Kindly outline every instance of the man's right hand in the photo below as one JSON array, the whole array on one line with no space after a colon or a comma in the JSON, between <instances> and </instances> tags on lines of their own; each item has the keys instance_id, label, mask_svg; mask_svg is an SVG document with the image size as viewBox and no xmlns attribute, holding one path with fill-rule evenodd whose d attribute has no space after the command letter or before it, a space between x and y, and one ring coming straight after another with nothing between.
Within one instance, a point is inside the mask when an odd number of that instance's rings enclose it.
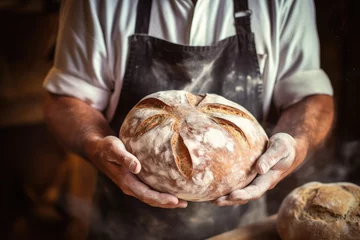
<instances>
[{"instance_id":1,"label":"man's right hand","mask_svg":"<svg viewBox=\"0 0 360 240\"><path fill-rule=\"evenodd\" d=\"M46 103L44 111L46 121L49 127L63 146L88 159L95 167L106 175L126 194L134 197L152 206L167 208L179 208L187 206L187 202L179 199L170 194L160 193L151 189L150 187L140 181L134 174L138 174L141 169L141 165L138 159L126 150L124 145L119 138L112 136L113 132L108 123L101 112L95 109L85 102L76 98L61 95L49 94Z\"/></svg>"},{"instance_id":2,"label":"man's right hand","mask_svg":"<svg viewBox=\"0 0 360 240\"><path fill-rule=\"evenodd\" d=\"M97 169L101 171L106 175L126 194L134 197L147 204L155 207L168 208L185 208L187 205L187 201L181 200L170 194L157 192L153 190L148 186L139 180L135 175L139 173L141 169L141 164L137 158L126 150L125 146L119 138L112 136L107 137L95 140L90 150L91 154L90 153L91 160Z\"/></svg>"}]
</instances>

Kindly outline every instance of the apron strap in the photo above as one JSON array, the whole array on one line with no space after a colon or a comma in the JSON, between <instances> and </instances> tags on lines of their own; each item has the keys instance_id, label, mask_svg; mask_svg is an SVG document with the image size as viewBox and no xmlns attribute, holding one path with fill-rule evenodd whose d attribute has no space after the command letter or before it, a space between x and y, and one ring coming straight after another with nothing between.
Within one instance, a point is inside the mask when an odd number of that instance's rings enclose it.
<instances>
[{"instance_id":1,"label":"apron strap","mask_svg":"<svg viewBox=\"0 0 360 240\"><path fill-rule=\"evenodd\" d=\"M252 12L248 7L248 0L233 0L234 6L234 15L236 32L239 34L240 33L251 33L251 30L250 17L252 13Z\"/></svg>"},{"instance_id":2,"label":"apron strap","mask_svg":"<svg viewBox=\"0 0 360 240\"><path fill-rule=\"evenodd\" d=\"M150 21L151 9L152 4L152 0L139 0L138 2L137 9L137 13L136 24L135 33L138 34L148 34Z\"/></svg>"}]
</instances>

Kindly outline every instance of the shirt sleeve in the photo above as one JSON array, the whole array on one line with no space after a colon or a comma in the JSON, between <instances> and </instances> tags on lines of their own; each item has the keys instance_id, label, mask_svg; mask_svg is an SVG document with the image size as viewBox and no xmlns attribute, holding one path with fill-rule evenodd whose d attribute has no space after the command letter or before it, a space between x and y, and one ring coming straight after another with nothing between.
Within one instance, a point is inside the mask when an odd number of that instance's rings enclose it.
<instances>
[{"instance_id":1,"label":"shirt sleeve","mask_svg":"<svg viewBox=\"0 0 360 240\"><path fill-rule=\"evenodd\" d=\"M58 36L57 38L54 65L46 77L44 83L44 88L50 92L57 94L71 96L77 98L86 102L95 108L101 111L105 109L109 101L113 87L113 78L109 63L104 33L96 11L98 11L98 1L76 0L66 0L61 7Z\"/></svg>"},{"instance_id":2,"label":"shirt sleeve","mask_svg":"<svg viewBox=\"0 0 360 240\"><path fill-rule=\"evenodd\" d=\"M315 7L312 0L291 0L289 1L283 1L283 5L280 10L281 12L279 44L280 48L277 80L274 91L274 101L277 108L281 109L291 105L310 95L319 94L333 95L333 90L329 79L325 72L320 67L320 53L318 36L315 17Z\"/></svg>"}]
</instances>

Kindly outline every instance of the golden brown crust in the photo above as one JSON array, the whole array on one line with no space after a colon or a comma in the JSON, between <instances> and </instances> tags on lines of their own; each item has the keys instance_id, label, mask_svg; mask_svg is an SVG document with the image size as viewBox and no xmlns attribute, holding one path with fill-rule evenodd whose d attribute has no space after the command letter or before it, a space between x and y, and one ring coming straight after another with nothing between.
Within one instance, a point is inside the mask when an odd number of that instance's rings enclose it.
<instances>
[{"instance_id":1,"label":"golden brown crust","mask_svg":"<svg viewBox=\"0 0 360 240\"><path fill-rule=\"evenodd\" d=\"M360 187L350 183L342 183L324 184L317 182L311 182L300 187L291 192L283 201L279 210L277 221L278 232L283 240L312 239L322 240L333 239L341 239L345 240L360 239L360 217L357 213L360 203Z\"/></svg>"},{"instance_id":2,"label":"golden brown crust","mask_svg":"<svg viewBox=\"0 0 360 240\"><path fill-rule=\"evenodd\" d=\"M236 189L241 188L248 184L256 175L252 168L255 161L264 152L268 139L263 129L253 116L245 109L239 105L215 94L196 95L183 91L163 91L151 95L141 100L128 114L121 128L120 137L127 149L139 159L142 165L142 170L137 176L148 185L159 191L171 193L180 198L192 201L206 201L215 199Z\"/></svg>"}]
</instances>

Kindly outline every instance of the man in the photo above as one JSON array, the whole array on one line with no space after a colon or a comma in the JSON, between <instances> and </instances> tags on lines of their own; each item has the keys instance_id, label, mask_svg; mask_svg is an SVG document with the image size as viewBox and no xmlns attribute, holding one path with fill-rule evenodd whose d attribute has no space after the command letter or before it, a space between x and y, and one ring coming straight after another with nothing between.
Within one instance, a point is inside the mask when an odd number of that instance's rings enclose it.
<instances>
[{"instance_id":1,"label":"man","mask_svg":"<svg viewBox=\"0 0 360 240\"><path fill-rule=\"evenodd\" d=\"M82 155L92 163L100 172L96 197L99 208L94 217L91 237L102 239L202 239L236 227L246 215L254 215L256 199L260 197L301 164L308 152L318 146L328 133L333 119L332 89L329 80L319 65L319 50L313 2L309 0L270 1L256 0L251 1L241 0L140 0L136 1L124 0L115 1L105 0L66 0L62 9L55 63L44 84L46 89L52 93L46 108L46 118L55 135L70 149ZM141 163L124 146L117 136L122 121L134 104L147 94L166 89L183 89L197 93L209 92L219 94L244 106L260 121L268 114L272 99L280 114L265 153L257 160L255 168L259 174L251 184L243 189L239 189L210 203L188 203L169 194L156 192L137 179L136 175L141 169Z\"/></svg>"}]
</instances>

